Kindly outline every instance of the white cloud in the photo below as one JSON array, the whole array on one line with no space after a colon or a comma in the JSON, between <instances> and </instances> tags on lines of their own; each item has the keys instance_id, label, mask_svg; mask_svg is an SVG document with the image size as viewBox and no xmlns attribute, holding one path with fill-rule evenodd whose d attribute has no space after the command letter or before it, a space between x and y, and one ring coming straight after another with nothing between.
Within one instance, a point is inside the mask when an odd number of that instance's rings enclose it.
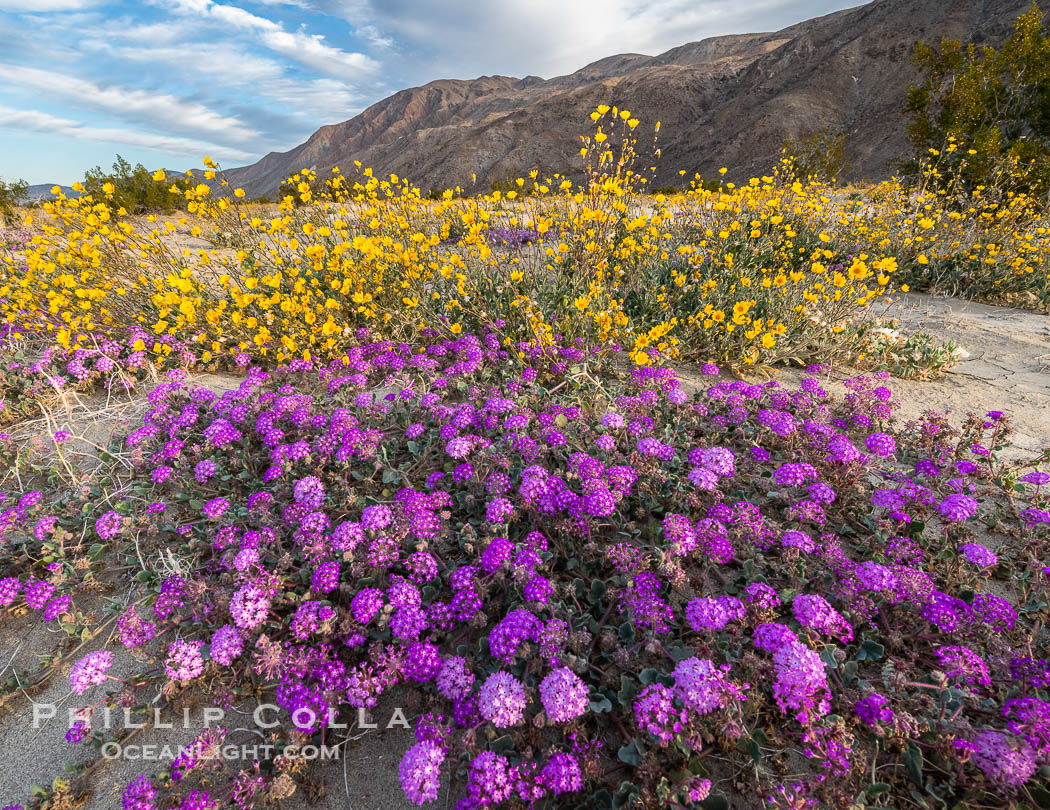
<instances>
[{"instance_id":1,"label":"white cloud","mask_svg":"<svg viewBox=\"0 0 1050 810\"><path fill-rule=\"evenodd\" d=\"M285 66L277 61L252 54L236 48L218 47L212 43L172 43L154 47L141 45L121 46L102 40L85 41L85 47L105 51L117 59L146 65L165 66L179 70L184 77L189 72L206 79L211 87L242 87L279 79L284 75Z\"/></svg>"},{"instance_id":2,"label":"white cloud","mask_svg":"<svg viewBox=\"0 0 1050 810\"><path fill-rule=\"evenodd\" d=\"M353 77L372 72L379 67L376 62L366 55L359 53L348 53L324 44L322 35L309 35L303 32L290 33L282 30L262 32L261 42L271 49L318 71L335 76Z\"/></svg>"},{"instance_id":3,"label":"white cloud","mask_svg":"<svg viewBox=\"0 0 1050 810\"><path fill-rule=\"evenodd\" d=\"M286 66L280 62L231 47L220 48L210 43L181 44L177 43L156 47L115 45L107 40L83 40L84 47L123 61L155 66L169 66L180 71L184 78L191 72L217 89L250 89L254 95L279 102L282 108L273 112L326 123L345 120L364 108L364 99L346 82L331 78L299 79L286 76Z\"/></svg>"},{"instance_id":4,"label":"white cloud","mask_svg":"<svg viewBox=\"0 0 1050 810\"><path fill-rule=\"evenodd\" d=\"M324 74L345 78L358 78L372 74L379 68L379 64L365 54L345 51L327 44L321 34L309 34L301 30L293 32L286 31L281 24L257 15L239 7L215 3L210 0L176 0L178 10L184 13L190 13L214 20L233 28L254 34L259 43L270 50Z\"/></svg>"},{"instance_id":5,"label":"white cloud","mask_svg":"<svg viewBox=\"0 0 1050 810\"><path fill-rule=\"evenodd\" d=\"M483 74L555 76L573 71L592 61L620 53L637 52L654 55L687 42L724 34L771 31L810 17L859 4L864 0L609 0L503 0L481 4L474 0L307 0L318 11L339 16L358 30L370 25L382 37L394 40L408 59L404 69L416 80L427 81L438 78L470 78Z\"/></svg>"},{"instance_id":6,"label":"white cloud","mask_svg":"<svg viewBox=\"0 0 1050 810\"><path fill-rule=\"evenodd\" d=\"M289 79L278 79L257 88L258 92L282 104L282 112L330 123L336 123L351 118L365 106L364 101L343 83L332 79L317 79L308 81Z\"/></svg>"},{"instance_id":7,"label":"white cloud","mask_svg":"<svg viewBox=\"0 0 1050 810\"><path fill-rule=\"evenodd\" d=\"M0 11L23 12L37 12L37 13L79 10L97 5L101 0L0 0Z\"/></svg>"},{"instance_id":8,"label":"white cloud","mask_svg":"<svg viewBox=\"0 0 1050 810\"><path fill-rule=\"evenodd\" d=\"M247 141L261 136L260 132L247 126L237 118L220 114L197 102L190 102L166 93L112 86L103 86L84 79L25 66L0 64L0 81L17 91L28 87L66 100L73 105L106 112L125 118L140 119L182 130L192 130L236 141Z\"/></svg>"},{"instance_id":9,"label":"white cloud","mask_svg":"<svg viewBox=\"0 0 1050 810\"><path fill-rule=\"evenodd\" d=\"M197 33L197 29L190 21L182 19L160 21L148 23L136 23L132 17L112 18L81 32L81 36L108 41L127 41L141 44L143 47L164 44L169 44L191 38Z\"/></svg>"},{"instance_id":10,"label":"white cloud","mask_svg":"<svg viewBox=\"0 0 1050 810\"><path fill-rule=\"evenodd\" d=\"M357 28L354 32L355 36L361 37L367 40L374 48L381 49L391 48L395 44L393 38L384 34L375 25L367 25Z\"/></svg>"},{"instance_id":11,"label":"white cloud","mask_svg":"<svg viewBox=\"0 0 1050 810\"><path fill-rule=\"evenodd\" d=\"M34 110L20 110L0 105L0 127L39 132L50 135L58 135L74 139L130 145L188 157L199 158L206 154L222 159L241 160L253 159L255 154L203 141L186 138L111 128L95 127Z\"/></svg>"}]
</instances>

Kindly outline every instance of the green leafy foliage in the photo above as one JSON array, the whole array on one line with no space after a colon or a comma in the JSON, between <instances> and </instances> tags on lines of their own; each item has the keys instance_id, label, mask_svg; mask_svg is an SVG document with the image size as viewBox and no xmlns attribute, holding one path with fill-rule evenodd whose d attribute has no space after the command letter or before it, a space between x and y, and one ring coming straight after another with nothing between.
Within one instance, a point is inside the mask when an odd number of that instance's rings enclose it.
<instances>
[{"instance_id":1,"label":"green leafy foliage","mask_svg":"<svg viewBox=\"0 0 1050 810\"><path fill-rule=\"evenodd\" d=\"M17 219L17 206L26 201L28 193L28 183L23 180L5 181L0 177L0 219L7 224L13 224Z\"/></svg>"},{"instance_id":2,"label":"green leafy foliage","mask_svg":"<svg viewBox=\"0 0 1050 810\"><path fill-rule=\"evenodd\" d=\"M790 174L799 180L815 179L820 182L831 182L841 177L849 168L850 162L846 152L846 139L844 131L823 130L804 137L787 141L782 150Z\"/></svg>"},{"instance_id":3,"label":"green leafy foliage","mask_svg":"<svg viewBox=\"0 0 1050 810\"><path fill-rule=\"evenodd\" d=\"M173 178L162 182L153 179L153 174L141 164L133 166L118 154L108 173L98 166L86 172L83 182L84 192L97 200L104 201L114 211L122 208L129 213L141 213L149 211L174 211L186 208L184 192L197 186L193 176ZM108 186L113 189L107 192Z\"/></svg>"},{"instance_id":4,"label":"green leafy foliage","mask_svg":"<svg viewBox=\"0 0 1050 810\"><path fill-rule=\"evenodd\" d=\"M1050 32L1046 28L1043 13L1034 2L1032 8L1017 19L1013 36L999 49L980 48L944 38L938 48L923 44L917 45L912 59L923 72L923 82L909 89L906 110L911 119L909 130L916 152L911 168L915 169L932 156L932 171L927 173L944 189L958 183L965 191L984 185L1043 196L1050 190Z\"/></svg>"}]
</instances>

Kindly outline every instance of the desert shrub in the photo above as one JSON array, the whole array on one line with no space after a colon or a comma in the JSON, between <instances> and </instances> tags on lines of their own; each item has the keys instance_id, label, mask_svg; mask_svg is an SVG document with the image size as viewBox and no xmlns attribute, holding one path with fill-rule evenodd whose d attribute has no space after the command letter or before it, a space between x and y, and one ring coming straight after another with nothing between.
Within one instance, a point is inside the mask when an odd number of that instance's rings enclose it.
<instances>
[{"instance_id":1,"label":"desert shrub","mask_svg":"<svg viewBox=\"0 0 1050 810\"><path fill-rule=\"evenodd\" d=\"M535 194L537 190L532 183L528 183L524 177L508 177L503 179L493 181L490 185L490 191L495 192L499 192L502 196L512 192L515 197L523 197ZM537 173L533 173L534 180Z\"/></svg>"},{"instance_id":2,"label":"desert shrub","mask_svg":"<svg viewBox=\"0 0 1050 810\"><path fill-rule=\"evenodd\" d=\"M804 137L787 141L782 149L783 159L783 169L794 179L805 181L812 179L825 183L829 183L843 177L849 167L849 160L845 149L846 138L845 133L840 131L823 130Z\"/></svg>"},{"instance_id":3,"label":"desert shrub","mask_svg":"<svg viewBox=\"0 0 1050 810\"><path fill-rule=\"evenodd\" d=\"M690 179L683 190L716 192L724 189L722 177L717 179L703 177L701 173L697 171L689 172L685 170L680 170L679 175L684 178L691 175L692 179ZM723 176L729 170L727 169L722 172Z\"/></svg>"},{"instance_id":4,"label":"desert shrub","mask_svg":"<svg viewBox=\"0 0 1050 810\"><path fill-rule=\"evenodd\" d=\"M0 220L6 225L14 225L19 218L17 208L26 202L28 193L28 184L25 180L5 181L0 177Z\"/></svg>"},{"instance_id":5,"label":"desert shrub","mask_svg":"<svg viewBox=\"0 0 1050 810\"><path fill-rule=\"evenodd\" d=\"M868 796L899 807L919 786L946 805L1022 804L1041 794L1039 770L1048 764L1045 621L1048 474L1007 467L998 456L1009 443L1010 421L995 412L954 427L933 414L902 428L892 425L893 396L877 376L852 379L845 399L831 398L816 375L797 390L708 377L691 396L669 369L636 368L618 380L575 347L515 346L527 364L517 371L495 333L408 345L363 341L330 366L298 361L272 372L250 368L238 389L221 394L183 384L176 372L150 394L150 412L126 440L133 467L68 494L17 492L2 501L1 591L7 606L41 612L85 638L112 619L117 639L103 650L75 656L70 686L98 715L117 700L134 723L150 715L154 703L240 706L262 692L281 707L272 756L254 768L202 755L237 735L222 729L205 730L180 758L131 781L124 800L145 807L226 801L250 808L287 793L305 778L304 763L280 753L333 738L328 719L348 717L396 688L415 696L414 735L398 770L408 799L425 804L450 787L459 807L759 807L848 807ZM129 602L105 619L78 610L83 590L132 589ZM122 737L81 709L69 741L99 748ZM119 680L108 673L117 659L134 671Z\"/></svg>"},{"instance_id":6,"label":"desert shrub","mask_svg":"<svg viewBox=\"0 0 1050 810\"><path fill-rule=\"evenodd\" d=\"M283 181L275 194L276 199L287 209L299 209L326 200L346 198L347 181L337 166L327 177L321 175L314 169L304 169ZM366 169L361 173L368 177L372 177L372 169ZM391 175L392 183L397 183L396 176ZM357 163L357 169L362 168Z\"/></svg>"},{"instance_id":7,"label":"desert shrub","mask_svg":"<svg viewBox=\"0 0 1050 810\"><path fill-rule=\"evenodd\" d=\"M129 213L141 213L153 211L171 212L180 209L185 210L187 206L186 192L196 187L196 181L192 176L171 178L167 183L164 171L150 172L141 163L133 167L118 154L109 173L97 166L85 173L84 181L74 186L74 190L87 195L96 201L103 201L114 213L121 209Z\"/></svg>"},{"instance_id":8,"label":"desert shrub","mask_svg":"<svg viewBox=\"0 0 1050 810\"><path fill-rule=\"evenodd\" d=\"M871 188L863 198L852 203L846 230L854 235L856 245L863 249L887 249L891 244L899 269L894 278L902 287L1045 310L1050 304L1050 269L1046 262L1050 224L1039 202L1024 194L1002 193L995 189L979 187L967 195L953 195L935 186L921 190L892 180Z\"/></svg>"},{"instance_id":9,"label":"desert shrub","mask_svg":"<svg viewBox=\"0 0 1050 810\"><path fill-rule=\"evenodd\" d=\"M298 208L309 204L317 194L323 194L324 180L319 180L315 171L305 169L282 182L275 194L276 198L285 204Z\"/></svg>"},{"instance_id":10,"label":"desert shrub","mask_svg":"<svg viewBox=\"0 0 1050 810\"><path fill-rule=\"evenodd\" d=\"M922 172L927 181L949 189L960 185L966 194L981 186L1019 192L1044 201L1050 188L1050 37L1045 31L1043 14L1034 2L1031 9L1017 19L1013 36L998 50L990 47L980 48L945 39L937 49L921 43L915 48L914 61L924 74L922 83L909 89L907 111L911 117L910 132L916 151L914 167L920 167L933 155L933 170Z\"/></svg>"},{"instance_id":11,"label":"desert shrub","mask_svg":"<svg viewBox=\"0 0 1050 810\"><path fill-rule=\"evenodd\" d=\"M907 334L901 331L899 322L879 320L861 331L858 364L886 371L895 377L907 379L935 379L970 355L953 341L940 341L936 336L926 332Z\"/></svg>"}]
</instances>

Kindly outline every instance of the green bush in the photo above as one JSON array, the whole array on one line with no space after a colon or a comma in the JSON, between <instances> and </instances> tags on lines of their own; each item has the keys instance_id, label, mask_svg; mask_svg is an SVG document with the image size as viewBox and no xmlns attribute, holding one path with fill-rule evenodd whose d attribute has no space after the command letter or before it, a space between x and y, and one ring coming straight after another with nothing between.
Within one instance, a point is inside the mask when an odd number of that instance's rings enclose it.
<instances>
[{"instance_id":1,"label":"green bush","mask_svg":"<svg viewBox=\"0 0 1050 810\"><path fill-rule=\"evenodd\" d=\"M840 131L824 130L805 137L787 141L782 150L788 171L795 179L802 180L814 179L820 182L829 183L841 177L849 169L849 161L845 148L845 133Z\"/></svg>"},{"instance_id":2,"label":"green bush","mask_svg":"<svg viewBox=\"0 0 1050 810\"><path fill-rule=\"evenodd\" d=\"M982 186L1045 197L1050 190L1050 35L1038 6L1034 2L1032 8L1016 20L1014 34L999 50L943 39L938 49L919 43L912 58L925 75L922 83L909 89L906 111L911 116L910 135L916 153L910 167L914 170L927 162L926 176L944 189L957 185L965 193Z\"/></svg>"},{"instance_id":3,"label":"green bush","mask_svg":"<svg viewBox=\"0 0 1050 810\"><path fill-rule=\"evenodd\" d=\"M499 192L505 195L511 192L516 192L519 197L530 196L535 193L535 189L532 183L524 180L524 178L510 177L494 181L490 185L491 192ZM521 179L521 183L517 182Z\"/></svg>"},{"instance_id":4,"label":"green bush","mask_svg":"<svg viewBox=\"0 0 1050 810\"><path fill-rule=\"evenodd\" d=\"M123 208L130 213L142 213L148 211L172 211L186 208L185 190L194 188L197 182L191 177L178 177L169 181L154 180L153 174L141 164L133 166L118 154L109 173L97 166L86 173L82 183L85 193L90 195L96 200L105 200L113 210ZM112 185L112 193L107 193L106 186Z\"/></svg>"},{"instance_id":5,"label":"green bush","mask_svg":"<svg viewBox=\"0 0 1050 810\"><path fill-rule=\"evenodd\" d=\"M17 218L17 206L25 202L28 194L28 183L23 180L18 180L7 182L0 178L0 218L7 224L12 224Z\"/></svg>"}]
</instances>

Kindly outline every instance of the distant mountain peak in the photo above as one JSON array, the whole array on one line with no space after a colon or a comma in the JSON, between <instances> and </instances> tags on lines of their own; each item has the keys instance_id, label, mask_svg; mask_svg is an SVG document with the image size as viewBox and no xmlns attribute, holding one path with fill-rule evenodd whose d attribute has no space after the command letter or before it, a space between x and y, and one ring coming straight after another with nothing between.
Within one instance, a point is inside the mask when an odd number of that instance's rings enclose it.
<instances>
[{"instance_id":1,"label":"distant mountain peak","mask_svg":"<svg viewBox=\"0 0 1050 810\"><path fill-rule=\"evenodd\" d=\"M33 184L28 187L27 197L28 201L33 202L49 199L53 197L52 190L57 186L63 194L69 197L77 196L72 187L54 183L45 183L43 184Z\"/></svg>"}]
</instances>

